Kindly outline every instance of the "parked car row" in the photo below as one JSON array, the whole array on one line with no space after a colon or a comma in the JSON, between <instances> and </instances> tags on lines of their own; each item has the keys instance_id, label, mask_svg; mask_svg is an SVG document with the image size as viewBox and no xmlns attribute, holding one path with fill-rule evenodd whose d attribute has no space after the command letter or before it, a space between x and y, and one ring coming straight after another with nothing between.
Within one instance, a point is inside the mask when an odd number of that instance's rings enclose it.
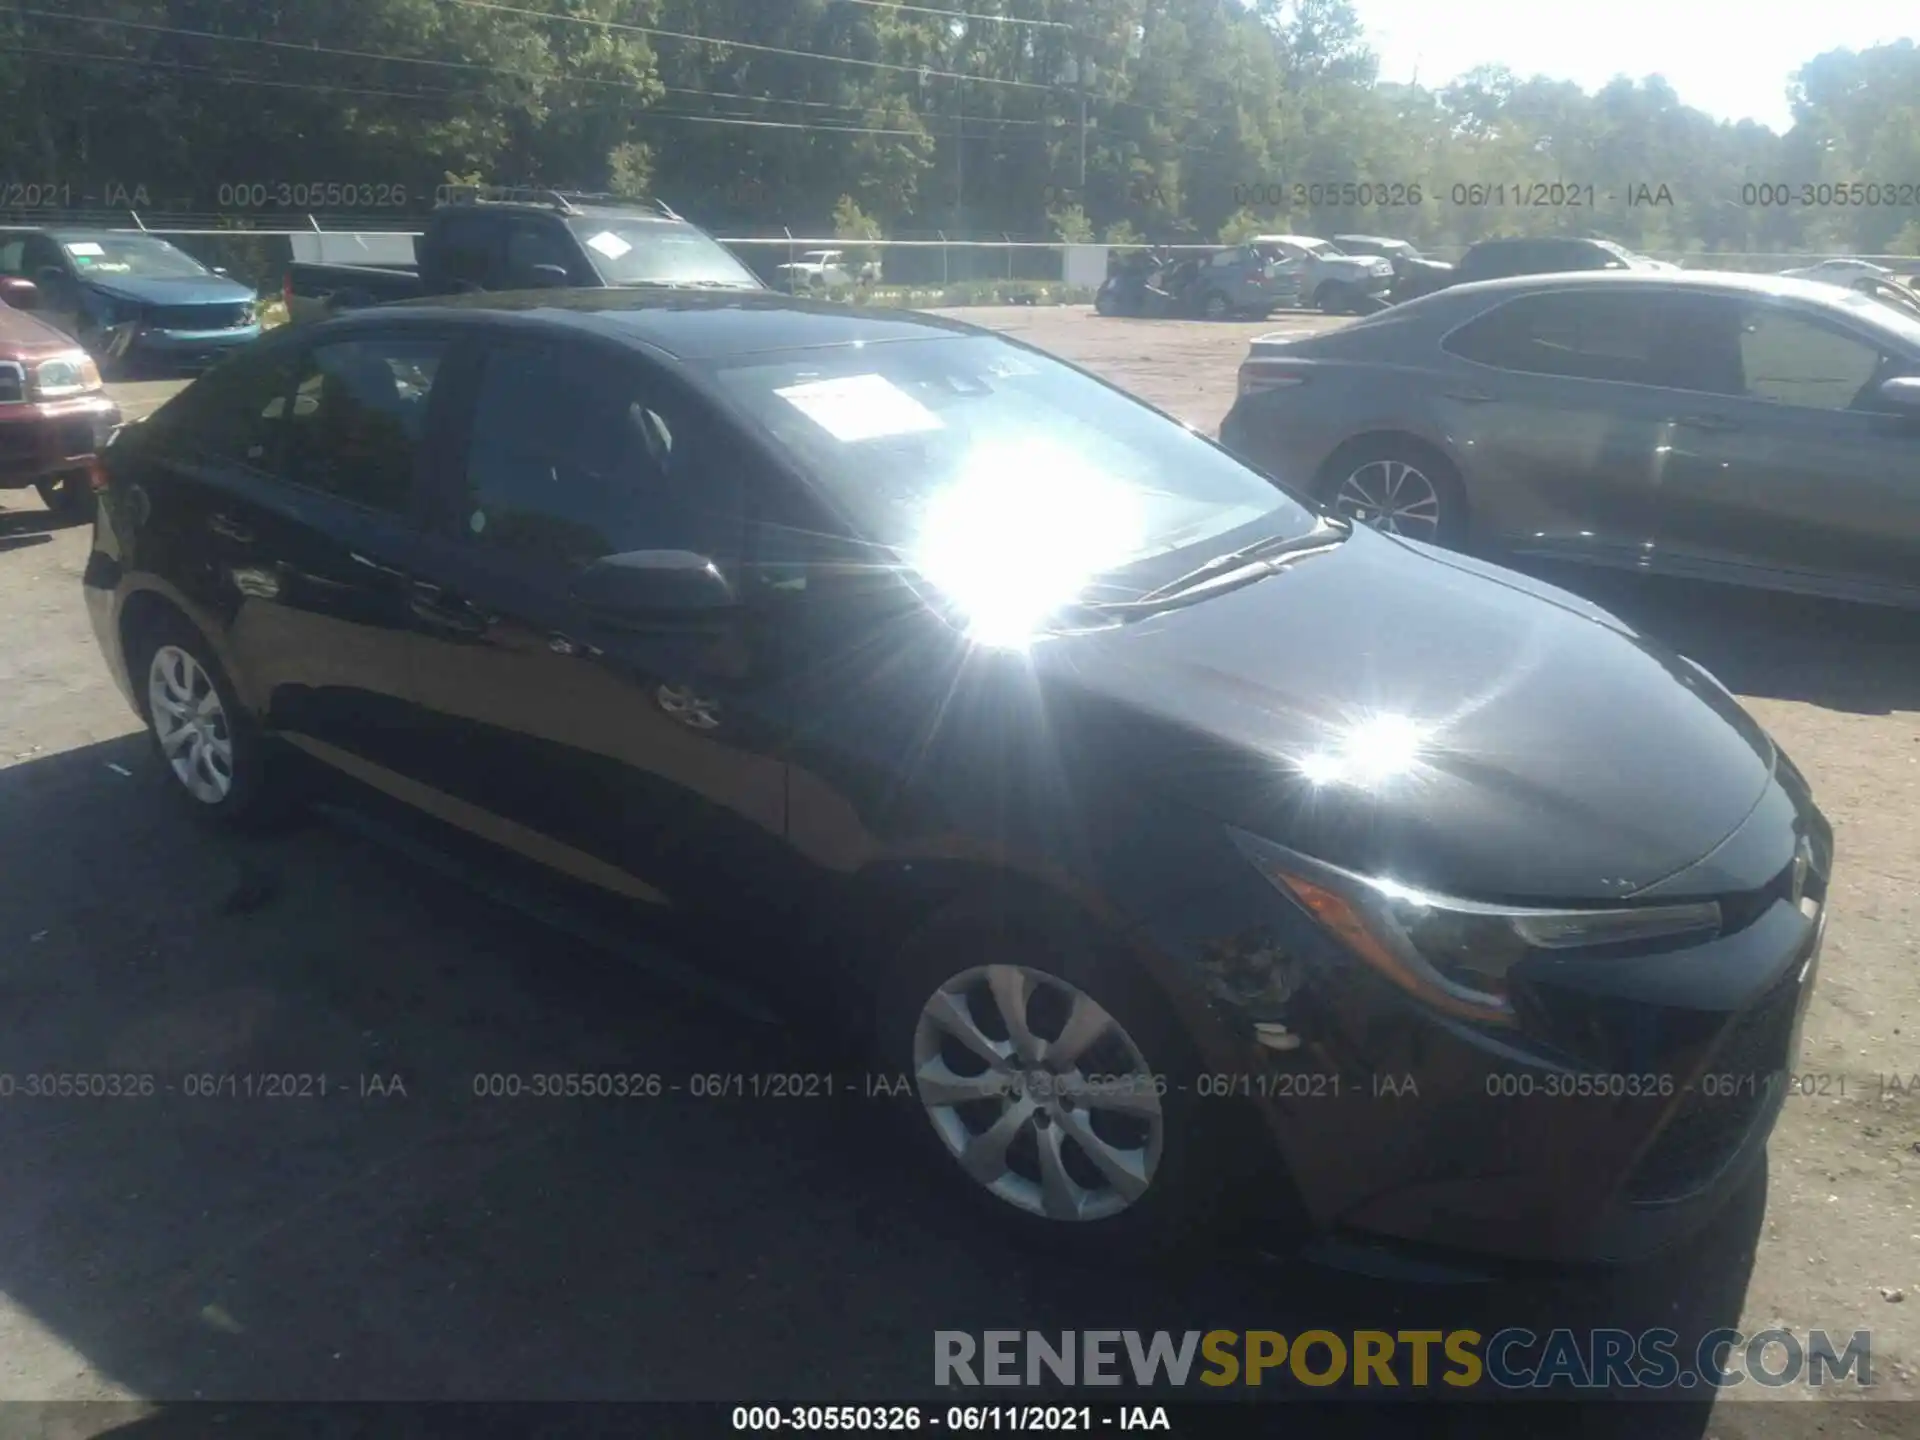
<instances>
[{"instance_id":1,"label":"parked car row","mask_svg":"<svg viewBox=\"0 0 1920 1440\"><path fill-rule=\"evenodd\" d=\"M868 1113L924 1156L928 1174L1014 1226L1123 1257L1253 1211L1269 1248L1332 1229L1531 1258L1621 1260L1685 1240L1760 1168L1822 952L1833 837L1799 772L1711 675L1570 594L1427 543L1496 529L1561 534L1610 508L1608 467L1680 423L1630 369L1641 284L1671 303L1692 280L1638 275L1457 287L1291 349L1260 348L1223 447L1043 351L952 321L724 287L552 290L385 305L272 333L113 440L83 590L100 648L187 812L243 825L294 799L309 766L634 908L677 907L717 933L756 913L786 936L766 977L812 1000L796 1013L850 1026L912 1097ZM1726 341L1762 394L1692 398L1687 414L1765 406L1839 395L1836 367L1879 345L1910 357L1913 336L1814 290L1754 285L1700 296L1784 307L1788 331ZM1795 452L1844 422L1878 436L1894 477L1899 414L1826 409ZM1456 433L1492 451L1487 471L1452 447ZM1824 335L1822 364L1793 366L1799 345ZM1665 478L1708 480L1705 453ZM1701 523L1728 494L1694 488ZM1425 508L1394 499L1417 469Z\"/></svg>"},{"instance_id":2,"label":"parked car row","mask_svg":"<svg viewBox=\"0 0 1920 1440\"><path fill-rule=\"evenodd\" d=\"M1223 247L1201 255L1176 256L1165 250L1136 252L1127 258L1096 294L1095 309L1102 315L1180 315L1219 319L1240 316L1263 318L1284 307L1317 309L1330 314L1363 314L1379 307L1395 278L1394 260L1374 253L1353 254L1324 239L1290 235L1263 235L1239 245Z\"/></svg>"}]
</instances>

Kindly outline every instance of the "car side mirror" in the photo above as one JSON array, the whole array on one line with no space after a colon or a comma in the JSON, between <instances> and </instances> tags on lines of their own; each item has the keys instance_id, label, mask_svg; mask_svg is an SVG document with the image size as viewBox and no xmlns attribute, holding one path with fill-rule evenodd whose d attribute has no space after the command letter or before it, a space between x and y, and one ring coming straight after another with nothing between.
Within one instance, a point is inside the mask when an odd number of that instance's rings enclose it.
<instances>
[{"instance_id":1,"label":"car side mirror","mask_svg":"<svg viewBox=\"0 0 1920 1440\"><path fill-rule=\"evenodd\" d=\"M549 263L522 265L515 271L515 280L521 287L530 289L549 288L565 288L571 283L565 266Z\"/></svg>"},{"instance_id":2,"label":"car side mirror","mask_svg":"<svg viewBox=\"0 0 1920 1440\"><path fill-rule=\"evenodd\" d=\"M38 309L40 301L40 292L34 282L20 277L0 277L0 301L14 309L25 311Z\"/></svg>"},{"instance_id":3,"label":"car side mirror","mask_svg":"<svg viewBox=\"0 0 1920 1440\"><path fill-rule=\"evenodd\" d=\"M629 552L606 557L591 564L577 576L570 590L573 600L612 619L632 620L712 617L738 604L734 589L710 558L693 552L666 550Z\"/></svg>"},{"instance_id":4,"label":"car side mirror","mask_svg":"<svg viewBox=\"0 0 1920 1440\"><path fill-rule=\"evenodd\" d=\"M1902 376L1886 380L1878 387L1877 394L1880 400L1909 419L1920 419L1920 376Z\"/></svg>"}]
</instances>

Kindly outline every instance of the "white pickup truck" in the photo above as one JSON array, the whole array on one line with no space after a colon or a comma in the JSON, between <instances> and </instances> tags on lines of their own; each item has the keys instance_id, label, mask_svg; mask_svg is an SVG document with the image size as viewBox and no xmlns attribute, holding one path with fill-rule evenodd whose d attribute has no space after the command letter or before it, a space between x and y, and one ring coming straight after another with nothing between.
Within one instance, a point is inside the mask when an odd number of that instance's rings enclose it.
<instances>
[{"instance_id":1,"label":"white pickup truck","mask_svg":"<svg viewBox=\"0 0 1920 1440\"><path fill-rule=\"evenodd\" d=\"M823 249L803 252L799 260L775 267L776 288L797 294L831 292L853 287L857 283L870 283L877 279L878 266L872 262L856 267L849 267L842 250Z\"/></svg>"}]
</instances>

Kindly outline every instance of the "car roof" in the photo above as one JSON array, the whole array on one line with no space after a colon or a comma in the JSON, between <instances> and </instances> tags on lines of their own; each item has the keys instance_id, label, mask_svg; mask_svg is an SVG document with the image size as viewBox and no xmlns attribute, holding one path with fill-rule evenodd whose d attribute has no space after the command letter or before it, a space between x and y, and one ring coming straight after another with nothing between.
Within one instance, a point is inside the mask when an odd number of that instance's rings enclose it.
<instances>
[{"instance_id":1,"label":"car roof","mask_svg":"<svg viewBox=\"0 0 1920 1440\"><path fill-rule=\"evenodd\" d=\"M1262 234L1254 237L1250 243L1258 244L1267 243L1287 243L1306 246L1320 245L1330 243L1321 238L1294 234Z\"/></svg>"},{"instance_id":2,"label":"car roof","mask_svg":"<svg viewBox=\"0 0 1920 1440\"><path fill-rule=\"evenodd\" d=\"M1402 246L1413 248L1411 242L1396 238L1365 234L1353 233L1332 236L1335 243L1355 241L1377 244Z\"/></svg>"},{"instance_id":3,"label":"car roof","mask_svg":"<svg viewBox=\"0 0 1920 1440\"><path fill-rule=\"evenodd\" d=\"M1833 288L1821 282L1787 276L1711 270L1615 270L1560 272L1499 278L1457 285L1437 294L1480 295L1499 292L1520 293L1535 290L1603 289L1620 286L1661 289L1743 293L1832 303Z\"/></svg>"},{"instance_id":4,"label":"car roof","mask_svg":"<svg viewBox=\"0 0 1920 1440\"><path fill-rule=\"evenodd\" d=\"M785 295L774 291L625 290L584 288L456 295L382 305L342 316L326 324L344 329L390 320L459 318L460 322L481 325L491 322L536 329L567 329L645 345L679 360L702 362L729 359L764 352L995 334L962 322L916 312L852 306Z\"/></svg>"}]
</instances>

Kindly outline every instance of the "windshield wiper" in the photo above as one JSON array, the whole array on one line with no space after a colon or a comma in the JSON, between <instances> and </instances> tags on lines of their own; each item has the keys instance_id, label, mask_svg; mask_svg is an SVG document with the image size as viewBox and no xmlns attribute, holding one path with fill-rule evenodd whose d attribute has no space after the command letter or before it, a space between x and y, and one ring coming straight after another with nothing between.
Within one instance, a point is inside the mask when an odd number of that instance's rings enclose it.
<instances>
[{"instance_id":1,"label":"windshield wiper","mask_svg":"<svg viewBox=\"0 0 1920 1440\"><path fill-rule=\"evenodd\" d=\"M1267 537L1240 549L1215 556L1194 569L1128 602L1091 602L1087 608L1106 614L1139 614L1161 609L1192 593L1204 590L1213 594L1213 586L1238 570L1247 569L1247 582L1261 577L1271 569L1254 569L1255 563L1330 547L1345 539L1352 529L1350 522L1329 520L1304 535Z\"/></svg>"}]
</instances>

